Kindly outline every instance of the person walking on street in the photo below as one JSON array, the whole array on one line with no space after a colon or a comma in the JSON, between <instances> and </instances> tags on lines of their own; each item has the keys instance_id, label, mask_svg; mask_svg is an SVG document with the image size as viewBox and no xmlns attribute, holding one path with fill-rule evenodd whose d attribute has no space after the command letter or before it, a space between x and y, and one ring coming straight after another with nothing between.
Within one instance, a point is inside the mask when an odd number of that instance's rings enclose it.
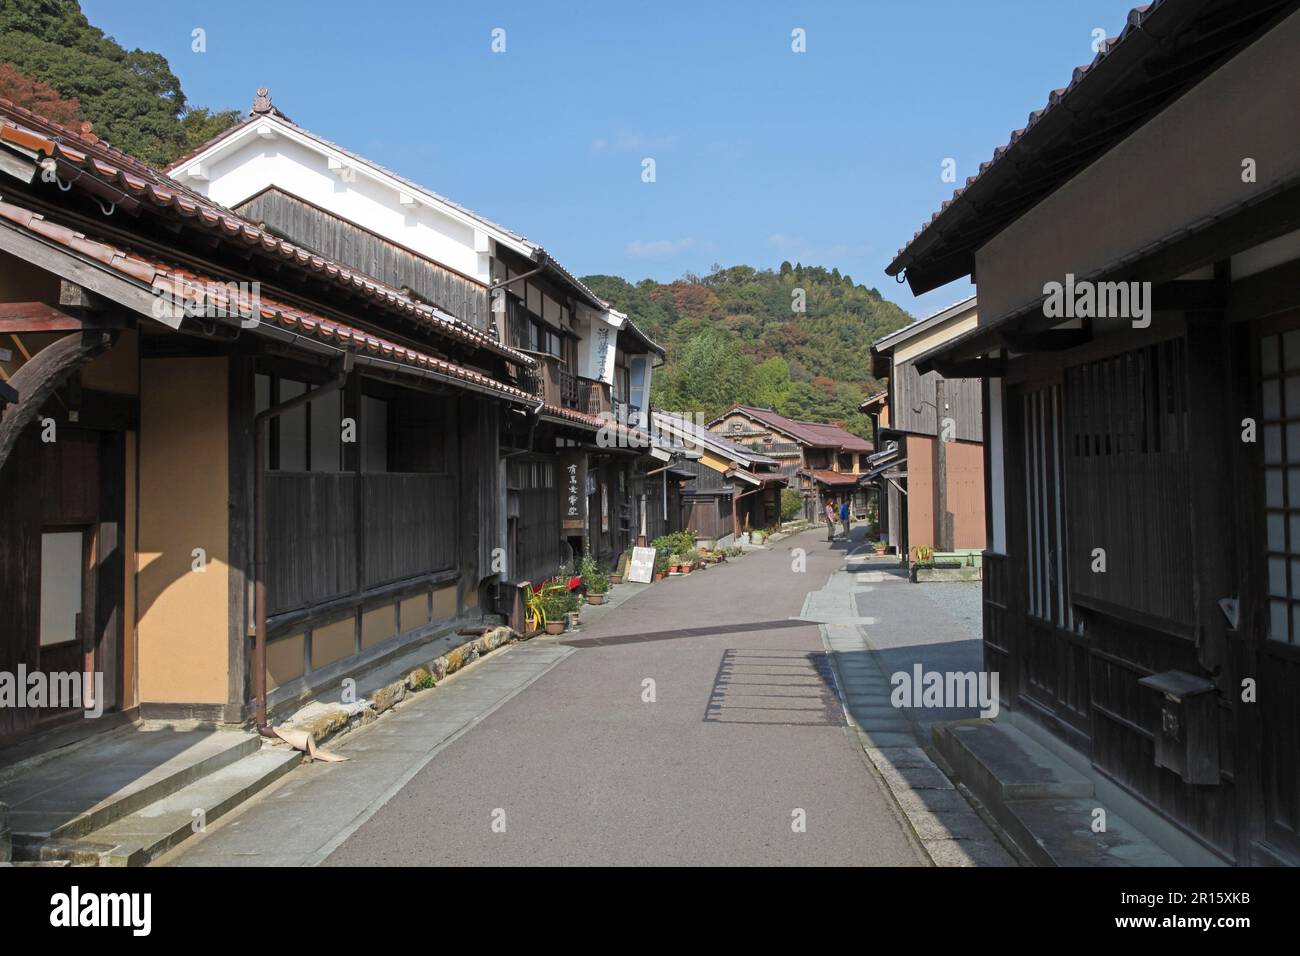
<instances>
[{"instance_id":1,"label":"person walking on street","mask_svg":"<svg viewBox=\"0 0 1300 956\"><path fill-rule=\"evenodd\" d=\"M848 540L850 535L850 506L847 498L842 500L840 507L840 516L843 526L844 539Z\"/></svg>"},{"instance_id":2,"label":"person walking on street","mask_svg":"<svg viewBox=\"0 0 1300 956\"><path fill-rule=\"evenodd\" d=\"M836 516L834 506L832 502L828 501L825 508L825 513L827 524L828 542L833 542L835 535L835 520Z\"/></svg>"}]
</instances>

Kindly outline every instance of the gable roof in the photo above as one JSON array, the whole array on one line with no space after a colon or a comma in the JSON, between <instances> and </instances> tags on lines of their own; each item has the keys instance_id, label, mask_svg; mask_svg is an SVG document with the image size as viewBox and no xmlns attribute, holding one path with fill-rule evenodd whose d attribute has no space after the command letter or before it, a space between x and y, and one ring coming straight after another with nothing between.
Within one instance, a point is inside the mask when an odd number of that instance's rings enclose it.
<instances>
[{"instance_id":1,"label":"gable roof","mask_svg":"<svg viewBox=\"0 0 1300 956\"><path fill-rule=\"evenodd\" d=\"M53 169L63 182L98 199L102 208L130 212L148 212L171 219L183 229L203 232L219 241L238 243L242 250L263 257L279 267L287 267L363 297L401 320L414 320L428 330L476 348L487 350L525 367L537 367L536 359L501 344L492 336L435 307L419 302L365 275L303 249L264 230L246 218L175 181L127 153L100 140L86 124L77 132L9 101L0 98L0 144Z\"/></svg>"},{"instance_id":2,"label":"gable roof","mask_svg":"<svg viewBox=\"0 0 1300 956\"><path fill-rule=\"evenodd\" d=\"M1007 142L951 195L899 252L885 271L890 277L904 273L913 293L918 295L973 272L975 250L1107 151L1271 27L1277 17L1292 7L1290 0L1155 0L1130 11L1120 35L1103 41L1091 62L1075 68L1067 85L1051 91L1044 106L1030 114L1024 127L1012 131Z\"/></svg>"},{"instance_id":3,"label":"gable roof","mask_svg":"<svg viewBox=\"0 0 1300 956\"><path fill-rule=\"evenodd\" d=\"M423 203L461 221L466 221L484 230L497 242L533 260L556 275L592 305L603 310L609 305L556 260L543 246L464 206L345 147L331 141L295 123L271 104L266 88L260 88L252 111L243 119L166 167L166 172L182 179L188 168L238 147L239 141L260 135L261 125L266 124L316 152L339 160L346 159L355 167L386 183L399 192L413 195Z\"/></svg>"},{"instance_id":4,"label":"gable roof","mask_svg":"<svg viewBox=\"0 0 1300 956\"><path fill-rule=\"evenodd\" d=\"M687 416L655 410L652 413L652 420L656 429L681 438L694 445L710 448L732 459L752 466L757 465L775 467L779 464L775 459L761 454L724 438L720 435L699 426Z\"/></svg>"},{"instance_id":5,"label":"gable roof","mask_svg":"<svg viewBox=\"0 0 1300 956\"><path fill-rule=\"evenodd\" d=\"M873 342L871 348L873 352L888 352L924 331L934 328L953 318L957 317L977 306L977 295L971 295L959 301L878 339Z\"/></svg>"},{"instance_id":6,"label":"gable roof","mask_svg":"<svg viewBox=\"0 0 1300 956\"><path fill-rule=\"evenodd\" d=\"M855 435L836 425L795 420L779 414L772 410L736 404L732 406L729 410L708 423L710 428L729 415L739 413L757 420L805 445L822 448L834 448L850 452L870 452L875 449L872 443Z\"/></svg>"}]
</instances>

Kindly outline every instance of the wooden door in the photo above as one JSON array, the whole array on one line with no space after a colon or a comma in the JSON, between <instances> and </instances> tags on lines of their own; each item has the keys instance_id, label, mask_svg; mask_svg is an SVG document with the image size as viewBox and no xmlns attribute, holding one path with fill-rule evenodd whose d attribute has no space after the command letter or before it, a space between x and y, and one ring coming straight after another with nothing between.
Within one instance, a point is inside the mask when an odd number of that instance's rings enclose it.
<instances>
[{"instance_id":1,"label":"wooden door","mask_svg":"<svg viewBox=\"0 0 1300 956\"><path fill-rule=\"evenodd\" d=\"M1082 739L1090 735L1087 648L1082 625L1070 604L1066 487L1062 447L1063 433L1063 390L1060 381L1020 389L1023 517L1021 523L1025 602L1025 625L1017 685L1022 696L1059 721L1061 728Z\"/></svg>"}]
</instances>

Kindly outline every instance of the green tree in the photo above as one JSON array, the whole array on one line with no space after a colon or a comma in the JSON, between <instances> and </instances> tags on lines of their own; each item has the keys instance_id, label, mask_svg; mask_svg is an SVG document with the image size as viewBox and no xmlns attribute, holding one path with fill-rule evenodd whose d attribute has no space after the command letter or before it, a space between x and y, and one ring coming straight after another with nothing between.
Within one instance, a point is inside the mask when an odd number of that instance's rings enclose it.
<instances>
[{"instance_id":1,"label":"green tree","mask_svg":"<svg viewBox=\"0 0 1300 956\"><path fill-rule=\"evenodd\" d=\"M715 267L707 276L689 275L668 284L646 279L635 284L613 276L593 276L585 280L598 294L629 315L668 350L667 363L655 374L652 400L662 409L719 412L736 402L772 407L794 418L839 423L863 437L870 437L870 421L857 410L865 396L880 388L870 373L870 343L908 324L910 316L875 290L858 285L837 270L783 262L776 271L745 266ZM801 312L792 308L794 290L802 290L806 308Z\"/></svg>"},{"instance_id":2,"label":"green tree","mask_svg":"<svg viewBox=\"0 0 1300 956\"><path fill-rule=\"evenodd\" d=\"M125 49L89 22L75 0L0 0L0 62L12 63L19 71L56 89L62 97L79 101L82 117L92 122L95 134L152 165L164 165L197 143L187 138L187 131L216 133L239 116L231 111L213 114L203 109L188 128L183 121L190 111L180 83L164 57L156 52Z\"/></svg>"}]
</instances>

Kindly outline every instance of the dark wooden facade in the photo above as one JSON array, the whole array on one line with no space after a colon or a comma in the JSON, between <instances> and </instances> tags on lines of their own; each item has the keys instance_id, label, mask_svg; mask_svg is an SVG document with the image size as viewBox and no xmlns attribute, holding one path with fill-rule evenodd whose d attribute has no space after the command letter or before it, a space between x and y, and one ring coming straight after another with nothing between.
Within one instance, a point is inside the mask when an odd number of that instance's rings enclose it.
<instances>
[{"instance_id":1,"label":"dark wooden facade","mask_svg":"<svg viewBox=\"0 0 1300 956\"><path fill-rule=\"evenodd\" d=\"M419 298L470 324L486 329L489 324L489 300L487 288L483 284L403 247L358 225L346 221L281 189L272 187L240 204L237 209L244 216L324 257L351 267L394 288L407 288Z\"/></svg>"},{"instance_id":2,"label":"dark wooden facade","mask_svg":"<svg viewBox=\"0 0 1300 956\"><path fill-rule=\"evenodd\" d=\"M1209 1L1137 8L1118 38L1003 147L899 254L886 271L906 278L917 295L968 274L978 282L979 324L919 360L945 374L984 378L988 536L985 558L984 642L987 669L999 671L1004 705L1023 710L1089 756L1094 765L1225 860L1238 865L1300 864L1300 466L1300 137L1291 119L1300 66L1291 54L1300 38L1300 15L1290 3ZM1147 307L1065 316L1050 305L1053 288L1079 282L1146 296ZM1267 178L1218 173L1244 167L1238 142L1252 140L1249 162L1272 170ZM1179 37L1175 44L1145 45L1150 36Z\"/></svg>"},{"instance_id":3,"label":"dark wooden facade","mask_svg":"<svg viewBox=\"0 0 1300 956\"><path fill-rule=\"evenodd\" d=\"M1258 357L1265 327L1300 329L1300 310L1289 317L1236 326L1196 316L1159 341L1134 341L1009 370L1005 388L1006 553L985 552L985 667L1000 672L1005 705L1029 710L1090 756L1097 766L1228 859L1245 864L1295 858L1299 798L1295 702L1300 696L1300 654L1287 635L1270 637L1270 588L1287 599L1288 576L1260 568L1270 549L1267 497L1282 501L1282 447L1242 442L1235 421L1270 422ZM1154 760L1162 723L1161 697L1138 681L1170 670L1208 677L1218 689L1213 713L1217 767L1213 784L1189 782ZM1239 594L1239 626L1231 628L1218 599ZM1229 533L1204 538L1220 520L1237 526L1240 541ZM1269 454L1278 456L1276 491L1270 492ZM1257 682L1259 697L1243 701L1246 679ZM1210 475L1197 474L1196 461L1213 463ZM1284 559L1289 545L1274 532ZM1231 382L1250 382L1249 394ZM1286 421L1278 405L1273 421Z\"/></svg>"}]
</instances>

